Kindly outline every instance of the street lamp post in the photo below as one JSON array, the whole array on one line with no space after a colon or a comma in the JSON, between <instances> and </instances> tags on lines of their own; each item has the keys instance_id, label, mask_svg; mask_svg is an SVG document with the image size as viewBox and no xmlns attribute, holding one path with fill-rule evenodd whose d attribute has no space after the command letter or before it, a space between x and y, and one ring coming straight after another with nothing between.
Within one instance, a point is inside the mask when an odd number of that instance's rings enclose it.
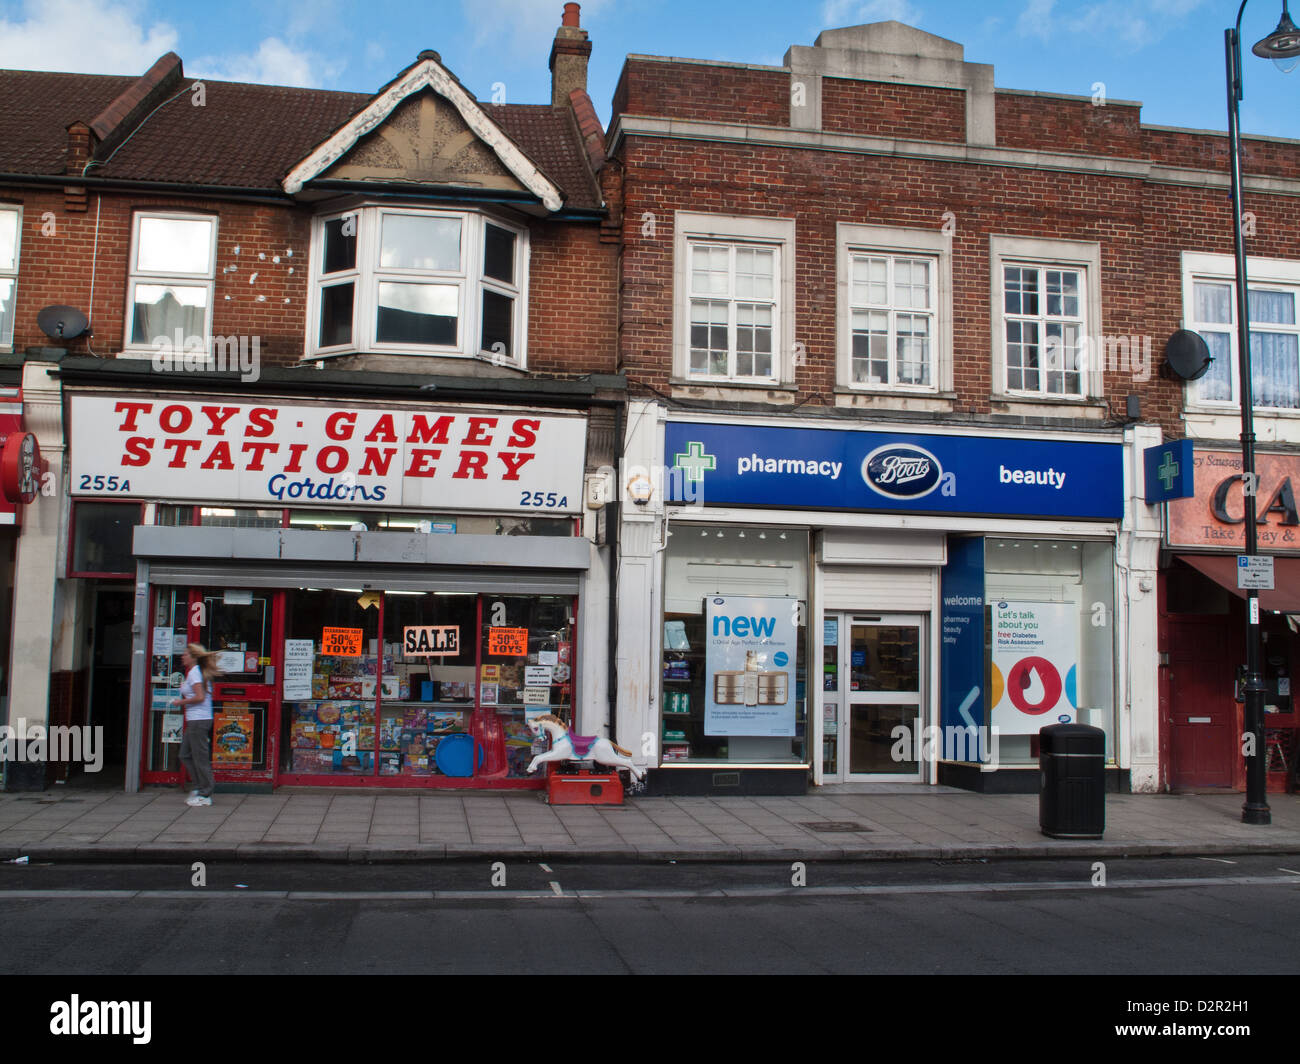
<instances>
[{"instance_id":1,"label":"street lamp post","mask_svg":"<svg viewBox=\"0 0 1300 1064\"><path fill-rule=\"evenodd\" d=\"M1241 148L1239 130L1239 103L1242 98L1240 27L1247 0L1242 0L1235 27L1225 31L1231 182L1236 273L1241 423L1241 441L1246 555L1257 554L1255 448L1253 428L1253 388L1249 331L1247 269L1242 221ZM1244 823L1264 825L1271 823L1271 813L1266 796L1266 753L1263 740L1264 688L1260 657L1260 620L1258 590L1250 588L1247 595L1247 654L1244 692L1246 732L1253 736L1253 748L1247 758L1247 793L1241 816ZM1282 16L1274 32L1253 46L1254 54L1272 59L1285 71L1293 69L1300 57L1300 32L1291 20L1284 0Z\"/></svg>"}]
</instances>

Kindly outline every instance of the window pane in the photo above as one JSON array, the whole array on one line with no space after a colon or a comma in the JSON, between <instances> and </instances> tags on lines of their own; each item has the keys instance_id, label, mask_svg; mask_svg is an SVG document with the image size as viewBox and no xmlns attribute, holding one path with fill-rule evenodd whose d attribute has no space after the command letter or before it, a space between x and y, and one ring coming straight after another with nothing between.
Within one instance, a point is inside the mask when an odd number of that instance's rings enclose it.
<instances>
[{"instance_id":1,"label":"window pane","mask_svg":"<svg viewBox=\"0 0 1300 1064\"><path fill-rule=\"evenodd\" d=\"M693 245L691 258L692 262L692 293L704 295L728 295L729 248L710 245Z\"/></svg>"},{"instance_id":2,"label":"window pane","mask_svg":"<svg viewBox=\"0 0 1300 1064\"><path fill-rule=\"evenodd\" d=\"M319 332L319 346L326 347L350 344L352 340L353 310L354 302L354 283L349 283L331 286L321 289L321 312Z\"/></svg>"},{"instance_id":3,"label":"window pane","mask_svg":"<svg viewBox=\"0 0 1300 1064\"><path fill-rule=\"evenodd\" d=\"M1079 276L1077 272L1069 271L1047 270L1046 277L1047 314L1051 316L1079 317Z\"/></svg>"},{"instance_id":4,"label":"window pane","mask_svg":"<svg viewBox=\"0 0 1300 1064\"><path fill-rule=\"evenodd\" d=\"M513 355L512 346L513 298L485 288L482 293L482 316L481 349L509 357Z\"/></svg>"},{"instance_id":5,"label":"window pane","mask_svg":"<svg viewBox=\"0 0 1300 1064\"><path fill-rule=\"evenodd\" d=\"M387 268L458 271L461 263L460 247L461 225L460 219L387 214L383 216L381 234L380 267Z\"/></svg>"},{"instance_id":6,"label":"window pane","mask_svg":"<svg viewBox=\"0 0 1300 1064\"><path fill-rule=\"evenodd\" d=\"M736 295L743 298L772 299L774 294L773 271L774 256L771 251L743 248L739 248L736 254Z\"/></svg>"},{"instance_id":7,"label":"window pane","mask_svg":"<svg viewBox=\"0 0 1300 1064\"><path fill-rule=\"evenodd\" d=\"M200 507L199 512L201 526L230 527L277 528L282 527L282 511L278 509L265 509L222 507Z\"/></svg>"},{"instance_id":8,"label":"window pane","mask_svg":"<svg viewBox=\"0 0 1300 1064\"><path fill-rule=\"evenodd\" d=\"M920 385L929 385L930 322L928 316L899 314L897 324L897 383Z\"/></svg>"},{"instance_id":9,"label":"window pane","mask_svg":"<svg viewBox=\"0 0 1300 1064\"><path fill-rule=\"evenodd\" d=\"M930 296L929 263L923 260L914 260L902 259L895 262L895 305L900 308L930 309Z\"/></svg>"},{"instance_id":10,"label":"window pane","mask_svg":"<svg viewBox=\"0 0 1300 1064\"><path fill-rule=\"evenodd\" d=\"M377 341L385 343L403 343L454 346L458 343L458 290L456 286L407 283L381 282L378 287Z\"/></svg>"},{"instance_id":11,"label":"window pane","mask_svg":"<svg viewBox=\"0 0 1300 1064\"><path fill-rule=\"evenodd\" d=\"M1037 279L1037 270L1019 267L1004 267L1005 296L1005 312L1013 314L1038 315Z\"/></svg>"},{"instance_id":12,"label":"window pane","mask_svg":"<svg viewBox=\"0 0 1300 1064\"><path fill-rule=\"evenodd\" d=\"M84 502L76 502L74 512L75 531L73 553L73 573L113 573L135 576L136 565L133 553L133 528L141 519L140 504Z\"/></svg>"},{"instance_id":13,"label":"window pane","mask_svg":"<svg viewBox=\"0 0 1300 1064\"><path fill-rule=\"evenodd\" d=\"M772 307L749 304L737 304L737 376L771 376Z\"/></svg>"},{"instance_id":14,"label":"window pane","mask_svg":"<svg viewBox=\"0 0 1300 1064\"><path fill-rule=\"evenodd\" d=\"M854 257L852 261L852 285L851 300L854 305L888 306L888 261L882 258Z\"/></svg>"},{"instance_id":15,"label":"window pane","mask_svg":"<svg viewBox=\"0 0 1300 1064\"><path fill-rule=\"evenodd\" d=\"M1233 302L1231 286L1227 285L1196 283L1194 287L1194 314L1196 322L1213 323L1231 323L1233 319Z\"/></svg>"},{"instance_id":16,"label":"window pane","mask_svg":"<svg viewBox=\"0 0 1300 1064\"><path fill-rule=\"evenodd\" d=\"M160 218L144 217L139 220L139 235L137 251L137 271L148 273L171 273L212 274L212 241L213 221L204 219Z\"/></svg>"},{"instance_id":17,"label":"window pane","mask_svg":"<svg viewBox=\"0 0 1300 1064\"><path fill-rule=\"evenodd\" d=\"M6 278L0 278L0 346L8 346L12 341L14 322L14 306L16 301L14 298L15 280Z\"/></svg>"},{"instance_id":18,"label":"window pane","mask_svg":"<svg viewBox=\"0 0 1300 1064\"><path fill-rule=\"evenodd\" d=\"M1250 333L1251 348L1253 401L1255 406L1288 409L1300 408L1300 365L1297 347L1299 339L1294 333L1272 333L1255 330ZM1252 304L1251 311L1253 317L1256 309Z\"/></svg>"},{"instance_id":19,"label":"window pane","mask_svg":"<svg viewBox=\"0 0 1300 1064\"><path fill-rule=\"evenodd\" d=\"M0 270L7 271L16 270L17 241L18 233L18 212L11 210L0 210Z\"/></svg>"},{"instance_id":20,"label":"window pane","mask_svg":"<svg viewBox=\"0 0 1300 1064\"><path fill-rule=\"evenodd\" d=\"M1008 321L1006 325L1007 333L1007 386L1011 389L1037 391L1040 387L1038 368L1038 324L1031 322Z\"/></svg>"},{"instance_id":21,"label":"window pane","mask_svg":"<svg viewBox=\"0 0 1300 1064\"><path fill-rule=\"evenodd\" d=\"M725 375L728 371L728 304L724 302L695 300L692 304L691 337L691 373Z\"/></svg>"},{"instance_id":22,"label":"window pane","mask_svg":"<svg viewBox=\"0 0 1300 1064\"><path fill-rule=\"evenodd\" d=\"M888 313L855 311L852 317L854 370L854 383L888 384Z\"/></svg>"},{"instance_id":23,"label":"window pane","mask_svg":"<svg viewBox=\"0 0 1300 1064\"><path fill-rule=\"evenodd\" d=\"M205 318L209 292L203 287L148 285L140 284L135 286L132 333L132 344L151 344L157 338L174 341L177 330L181 331L182 342L192 337L206 337Z\"/></svg>"},{"instance_id":24,"label":"window pane","mask_svg":"<svg viewBox=\"0 0 1300 1064\"><path fill-rule=\"evenodd\" d=\"M484 268L485 275L510 284L514 284L514 257L515 233L487 223L485 237Z\"/></svg>"},{"instance_id":25,"label":"window pane","mask_svg":"<svg viewBox=\"0 0 1300 1064\"><path fill-rule=\"evenodd\" d=\"M1206 374L1197 382L1200 399L1207 401L1233 401L1232 347L1231 334L1224 332L1211 332L1202 330L1200 334L1207 343L1212 360Z\"/></svg>"},{"instance_id":26,"label":"window pane","mask_svg":"<svg viewBox=\"0 0 1300 1064\"><path fill-rule=\"evenodd\" d=\"M1248 318L1251 323L1295 324L1294 293L1250 289L1248 297Z\"/></svg>"},{"instance_id":27,"label":"window pane","mask_svg":"<svg viewBox=\"0 0 1300 1064\"><path fill-rule=\"evenodd\" d=\"M326 274L354 269L356 265L357 230L360 223L359 216L355 214L324 222L324 250L322 272Z\"/></svg>"}]
</instances>

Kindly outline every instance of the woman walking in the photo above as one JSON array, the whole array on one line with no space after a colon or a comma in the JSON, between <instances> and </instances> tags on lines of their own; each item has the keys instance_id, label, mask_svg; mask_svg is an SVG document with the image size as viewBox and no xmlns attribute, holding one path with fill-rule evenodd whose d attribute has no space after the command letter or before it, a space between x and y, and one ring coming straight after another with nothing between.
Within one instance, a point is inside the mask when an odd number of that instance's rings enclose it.
<instances>
[{"instance_id":1,"label":"woman walking","mask_svg":"<svg viewBox=\"0 0 1300 1064\"><path fill-rule=\"evenodd\" d=\"M185 725L180 754L180 760L196 786L186 803L191 806L208 806L212 805L213 779L211 764L211 750L213 719L211 683L220 673L215 664L216 653L205 650L199 643L189 643L181 659L187 675L180 688L181 695L176 704L184 708Z\"/></svg>"}]
</instances>

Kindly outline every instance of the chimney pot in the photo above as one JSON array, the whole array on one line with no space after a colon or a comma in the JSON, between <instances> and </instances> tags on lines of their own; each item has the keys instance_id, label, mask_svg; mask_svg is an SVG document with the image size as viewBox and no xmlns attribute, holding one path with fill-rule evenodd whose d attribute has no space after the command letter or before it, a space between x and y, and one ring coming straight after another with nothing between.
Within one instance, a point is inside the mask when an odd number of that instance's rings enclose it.
<instances>
[{"instance_id":1,"label":"chimney pot","mask_svg":"<svg viewBox=\"0 0 1300 1064\"><path fill-rule=\"evenodd\" d=\"M563 26L580 27L580 4L572 2L564 4L562 23Z\"/></svg>"}]
</instances>

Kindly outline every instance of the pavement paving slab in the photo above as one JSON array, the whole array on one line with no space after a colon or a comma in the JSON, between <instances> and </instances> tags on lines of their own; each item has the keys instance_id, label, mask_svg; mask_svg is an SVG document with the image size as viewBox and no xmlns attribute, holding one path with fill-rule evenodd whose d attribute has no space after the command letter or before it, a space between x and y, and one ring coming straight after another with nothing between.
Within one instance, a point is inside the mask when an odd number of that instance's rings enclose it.
<instances>
[{"instance_id":1,"label":"pavement paving slab","mask_svg":"<svg viewBox=\"0 0 1300 1064\"><path fill-rule=\"evenodd\" d=\"M745 798L630 798L625 806L548 806L537 793L401 795L325 794L294 788L271 795L219 793L213 807L188 808L177 789L126 795L51 791L39 796L0 793L0 861L26 856L66 860L162 860L223 852L232 859L415 860L598 855L605 858L714 860L861 859L1091 855L1110 857L1167 854L1300 853L1300 797L1269 795L1273 824L1258 827L1241 823L1242 795L1108 795L1105 836L1099 840L1049 839L1039 831L1037 795L983 795L917 787L913 793L894 787L887 793L814 792L804 796ZM856 831L817 830L855 824Z\"/></svg>"}]
</instances>

